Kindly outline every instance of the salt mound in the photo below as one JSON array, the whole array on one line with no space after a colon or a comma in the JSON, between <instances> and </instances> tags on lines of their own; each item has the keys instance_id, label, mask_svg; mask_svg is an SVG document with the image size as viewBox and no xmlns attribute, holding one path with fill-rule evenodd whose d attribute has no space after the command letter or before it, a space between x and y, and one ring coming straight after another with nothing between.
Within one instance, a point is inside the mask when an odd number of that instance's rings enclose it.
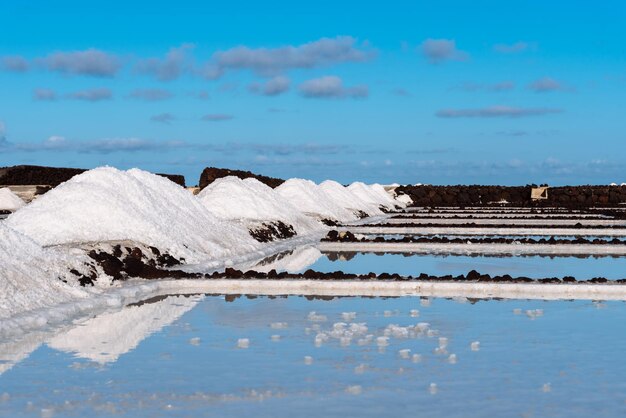
<instances>
[{"instance_id":1,"label":"salt mound","mask_svg":"<svg viewBox=\"0 0 626 418\"><path fill-rule=\"evenodd\" d=\"M199 200L185 189L165 178L137 169L122 171L108 166L85 172L60 185L21 210L11 215L7 220L8 225L44 246L59 245L72 245L88 243L126 240L153 246L178 258L185 258L188 263L199 262L208 258L215 259L249 252L259 247L245 229L219 220L208 211Z\"/></svg>"},{"instance_id":2,"label":"salt mound","mask_svg":"<svg viewBox=\"0 0 626 418\"><path fill-rule=\"evenodd\" d=\"M77 259L72 259L52 249L44 249L29 238L10 228L3 221L0 225L0 297L0 319L9 317L18 313L68 301L72 299L86 297L89 293L79 287L78 282L70 277L69 271L72 267L80 269ZM64 283L61 279L67 280L68 284Z\"/></svg>"},{"instance_id":3,"label":"salt mound","mask_svg":"<svg viewBox=\"0 0 626 418\"><path fill-rule=\"evenodd\" d=\"M291 204L307 215L319 218L328 218L338 221L348 221L356 219L355 215L337 204L313 182L308 180L294 178L286 181L274 190L284 199Z\"/></svg>"},{"instance_id":4,"label":"salt mound","mask_svg":"<svg viewBox=\"0 0 626 418\"><path fill-rule=\"evenodd\" d=\"M294 227L297 233L302 234L310 232L319 227L314 221L304 215L295 207L281 197L275 190L253 178L243 180L233 176L218 179L201 191L198 197L208 211L219 219L249 223L269 221L281 221Z\"/></svg>"},{"instance_id":5,"label":"salt mound","mask_svg":"<svg viewBox=\"0 0 626 418\"><path fill-rule=\"evenodd\" d=\"M382 186L378 185L369 186L361 182L355 182L348 186L349 190L363 200L377 206L383 206L391 210L394 206L394 201L387 193Z\"/></svg>"},{"instance_id":6,"label":"salt mound","mask_svg":"<svg viewBox=\"0 0 626 418\"><path fill-rule=\"evenodd\" d=\"M378 207L378 206L362 199L350 190L339 183L331 180L326 180L319 185L319 188L336 203L340 206L352 212L362 211L371 216L382 215L382 213Z\"/></svg>"},{"instance_id":7,"label":"salt mound","mask_svg":"<svg viewBox=\"0 0 626 418\"><path fill-rule=\"evenodd\" d=\"M0 188L0 211L4 210L9 211L15 211L25 206L25 202L8 188Z\"/></svg>"}]
</instances>

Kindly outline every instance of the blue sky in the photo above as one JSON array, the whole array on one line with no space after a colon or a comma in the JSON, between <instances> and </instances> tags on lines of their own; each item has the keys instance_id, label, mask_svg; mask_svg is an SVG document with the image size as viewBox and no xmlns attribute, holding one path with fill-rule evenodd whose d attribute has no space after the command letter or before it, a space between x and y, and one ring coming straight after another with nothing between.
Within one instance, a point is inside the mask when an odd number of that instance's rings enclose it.
<instances>
[{"instance_id":1,"label":"blue sky","mask_svg":"<svg viewBox=\"0 0 626 418\"><path fill-rule=\"evenodd\" d=\"M351 181L512 184L542 183L571 184L626 182L626 133L623 108L626 101L626 5L621 1L590 2L502 1L380 2L231 2L227 4L208 2L108 1L105 6L64 0L53 2L1 2L2 28L0 46L0 165L37 164L88 168L107 164L122 168L139 167L153 171L185 174L188 184L195 184L202 168L209 165L247 169L274 176Z\"/></svg>"}]
</instances>

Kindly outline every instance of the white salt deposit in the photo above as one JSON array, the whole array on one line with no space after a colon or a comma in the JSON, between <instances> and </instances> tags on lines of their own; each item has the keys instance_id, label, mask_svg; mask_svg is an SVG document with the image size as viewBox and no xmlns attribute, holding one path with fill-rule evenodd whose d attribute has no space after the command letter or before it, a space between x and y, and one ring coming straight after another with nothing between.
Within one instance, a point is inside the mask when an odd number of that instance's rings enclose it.
<instances>
[{"instance_id":1,"label":"white salt deposit","mask_svg":"<svg viewBox=\"0 0 626 418\"><path fill-rule=\"evenodd\" d=\"M258 243L251 238L246 229L220 220L211 214L196 197L183 188L167 179L138 169L122 171L109 167L103 167L83 173L62 184L11 216L6 221L8 225L30 237L42 246L128 240L156 247L190 263L250 252L259 247Z\"/></svg>"},{"instance_id":2,"label":"white salt deposit","mask_svg":"<svg viewBox=\"0 0 626 418\"><path fill-rule=\"evenodd\" d=\"M304 360L305 365L312 365L313 363L313 357L309 356L306 356L305 355Z\"/></svg>"},{"instance_id":3,"label":"white salt deposit","mask_svg":"<svg viewBox=\"0 0 626 418\"><path fill-rule=\"evenodd\" d=\"M250 340L247 338L242 338L237 340L237 347L241 349L245 349L249 348Z\"/></svg>"},{"instance_id":4,"label":"white salt deposit","mask_svg":"<svg viewBox=\"0 0 626 418\"><path fill-rule=\"evenodd\" d=\"M385 191L383 187L377 184L373 185L367 185L361 182L355 182L348 186L348 189L362 200L376 206L383 206L388 209L392 209L398 202L395 202L393 198Z\"/></svg>"},{"instance_id":5,"label":"white salt deposit","mask_svg":"<svg viewBox=\"0 0 626 418\"><path fill-rule=\"evenodd\" d=\"M479 351L480 349L480 343L479 341L475 341L470 344L470 347L472 351Z\"/></svg>"},{"instance_id":6,"label":"white salt deposit","mask_svg":"<svg viewBox=\"0 0 626 418\"><path fill-rule=\"evenodd\" d=\"M409 349L402 349L398 351L399 356L404 359L408 359L410 358L410 354L411 350Z\"/></svg>"},{"instance_id":7,"label":"white salt deposit","mask_svg":"<svg viewBox=\"0 0 626 418\"><path fill-rule=\"evenodd\" d=\"M333 201L339 206L352 212L358 211L362 211L371 216L377 216L383 214L377 205L362 199L348 188L335 181L327 180L319 184L319 188Z\"/></svg>"},{"instance_id":8,"label":"white salt deposit","mask_svg":"<svg viewBox=\"0 0 626 418\"><path fill-rule=\"evenodd\" d=\"M321 227L318 223L307 217L293 205L282 198L275 190L253 178L243 180L233 176L218 179L201 191L198 197L209 212L219 219L242 222L248 224L261 223L265 221L281 221L293 227L298 234L304 234Z\"/></svg>"},{"instance_id":9,"label":"white salt deposit","mask_svg":"<svg viewBox=\"0 0 626 418\"><path fill-rule=\"evenodd\" d=\"M414 363L418 363L422 361L422 356L419 354L413 354L411 358L411 361Z\"/></svg>"},{"instance_id":10,"label":"white salt deposit","mask_svg":"<svg viewBox=\"0 0 626 418\"><path fill-rule=\"evenodd\" d=\"M25 206L25 202L8 188L0 188L0 210L10 211L12 212L16 211L24 206Z\"/></svg>"},{"instance_id":11,"label":"white salt deposit","mask_svg":"<svg viewBox=\"0 0 626 418\"><path fill-rule=\"evenodd\" d=\"M296 207L303 213L318 219L326 218L338 221L349 221L357 219L355 214L337 204L317 185L311 181L302 179L289 179L278 187L275 190L284 200Z\"/></svg>"},{"instance_id":12,"label":"white salt deposit","mask_svg":"<svg viewBox=\"0 0 626 418\"><path fill-rule=\"evenodd\" d=\"M29 238L7 226L3 221L0 225L0 297L0 319L7 318L16 313L82 298L89 296L89 292L79 286L75 276L68 272L72 267L82 271L79 259L67 255L53 249L44 249ZM61 279L68 281L65 284Z\"/></svg>"}]
</instances>

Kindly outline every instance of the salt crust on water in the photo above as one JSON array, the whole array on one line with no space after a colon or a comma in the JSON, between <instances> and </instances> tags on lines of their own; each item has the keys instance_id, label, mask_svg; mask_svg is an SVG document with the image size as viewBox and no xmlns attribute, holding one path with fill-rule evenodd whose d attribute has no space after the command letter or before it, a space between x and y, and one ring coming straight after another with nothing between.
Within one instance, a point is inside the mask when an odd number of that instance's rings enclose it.
<instances>
[{"instance_id":1,"label":"salt crust on water","mask_svg":"<svg viewBox=\"0 0 626 418\"><path fill-rule=\"evenodd\" d=\"M8 188L0 188L0 210L15 211L25 206L25 202L21 198L15 194Z\"/></svg>"},{"instance_id":2,"label":"salt crust on water","mask_svg":"<svg viewBox=\"0 0 626 418\"><path fill-rule=\"evenodd\" d=\"M273 191L255 180L234 181L224 180L215 187L229 185L226 191L239 190L239 199L226 199L210 204L167 179L138 169L122 171L109 167L103 167L83 173L60 185L0 223L0 318L5 319L0 327L0 334L8 335L20 329L30 329L61 321L66 317L100 307L117 305L120 301L115 292L124 291L126 284L117 284L118 289L103 291L111 282L99 276L96 288L82 288L69 270L73 268L83 273L87 259L81 245L124 241L153 246L188 262L215 268L238 261L242 262L280 250L286 250L303 241L304 237L285 244L278 243L260 244L251 238L246 228L227 214L234 209L239 217L247 219L290 221L296 229L318 228L315 234L320 234L326 228L317 222L304 218L302 214L311 214L313 218L328 217L341 221L355 220L354 209L376 214L372 208L393 200L389 195L380 195L380 188L359 184L357 198L348 203L346 194L331 183L321 187L307 180L291 179ZM47 314L40 310L54 307Z\"/></svg>"}]
</instances>

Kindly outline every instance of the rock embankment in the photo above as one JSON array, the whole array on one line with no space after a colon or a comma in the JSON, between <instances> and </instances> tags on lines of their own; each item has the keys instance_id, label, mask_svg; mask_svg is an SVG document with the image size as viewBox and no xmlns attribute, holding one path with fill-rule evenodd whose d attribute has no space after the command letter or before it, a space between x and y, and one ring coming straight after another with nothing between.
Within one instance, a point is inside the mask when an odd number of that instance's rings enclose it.
<instances>
[{"instance_id":1,"label":"rock embankment","mask_svg":"<svg viewBox=\"0 0 626 418\"><path fill-rule=\"evenodd\" d=\"M560 207L577 208L586 208L594 206L612 206L626 203L626 186L574 186L552 187L548 189L547 199L535 201L531 200L531 191L534 185L518 186L462 185L446 186L423 185L417 186L409 185L396 188L396 193L408 195L412 199L415 206L484 206L496 204L501 202L516 206Z\"/></svg>"}]
</instances>

